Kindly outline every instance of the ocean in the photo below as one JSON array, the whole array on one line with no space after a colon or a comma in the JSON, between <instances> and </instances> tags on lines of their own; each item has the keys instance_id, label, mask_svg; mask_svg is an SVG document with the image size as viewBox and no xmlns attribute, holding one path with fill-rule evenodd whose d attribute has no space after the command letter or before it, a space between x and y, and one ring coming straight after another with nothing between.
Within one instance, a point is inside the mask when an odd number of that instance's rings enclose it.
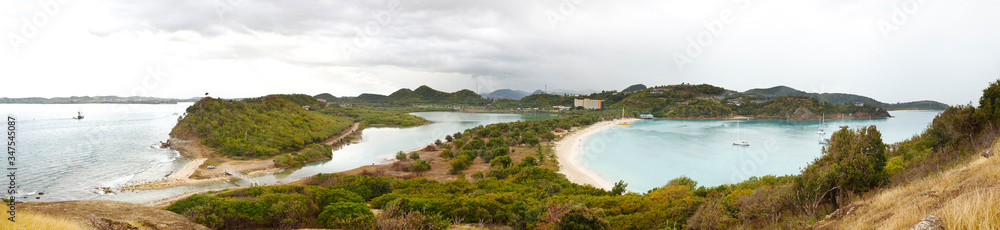
<instances>
[{"instance_id":1,"label":"ocean","mask_svg":"<svg viewBox=\"0 0 1000 230\"><path fill-rule=\"evenodd\" d=\"M822 121L752 120L740 120L738 129L736 120L678 120L662 119L637 121L628 126L617 126L597 133L585 140L582 164L613 182L622 180L628 183L628 191L643 192L664 185L670 180L684 175L707 187L740 182L753 176L798 174L807 165L822 154L821 139L829 138L834 131L845 125L852 129L864 126L875 125L882 135L883 142L889 144L907 139L923 131L940 111L891 111L892 118L874 119L825 120L826 127L821 127ZM737 139L750 141L749 147L732 145ZM816 134L822 128L826 134Z\"/></svg>"},{"instance_id":2,"label":"ocean","mask_svg":"<svg viewBox=\"0 0 1000 230\"><path fill-rule=\"evenodd\" d=\"M177 151L158 148L160 141L166 141L179 116L191 103L175 104L0 104L0 112L16 118L16 195L20 200L49 201L104 199L141 203L150 202L197 190L235 187L245 185L245 181L238 181L172 188L152 191L134 191L106 193L104 189L160 180L183 167L190 160L182 158ZM439 112L419 112L412 114L429 119L431 123L423 126L404 128L377 127L364 129L361 143L349 145L334 151L332 160L313 163L302 167L260 176L254 179L263 184L279 184L293 181L319 173L333 173L384 161L398 151L406 151L425 146L448 135L481 125L522 120L550 119L550 114L506 114ZM85 119L71 119L81 110Z\"/></svg>"}]
</instances>

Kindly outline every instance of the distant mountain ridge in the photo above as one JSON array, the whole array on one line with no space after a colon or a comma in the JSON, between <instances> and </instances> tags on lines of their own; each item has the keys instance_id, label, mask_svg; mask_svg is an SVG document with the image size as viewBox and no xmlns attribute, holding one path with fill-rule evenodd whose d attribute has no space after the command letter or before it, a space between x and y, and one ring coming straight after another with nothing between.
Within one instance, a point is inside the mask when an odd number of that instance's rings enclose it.
<instances>
[{"instance_id":1,"label":"distant mountain ridge","mask_svg":"<svg viewBox=\"0 0 1000 230\"><path fill-rule=\"evenodd\" d=\"M372 94L365 93L355 97L336 97L327 93L316 95L316 98L323 99L328 102L339 103L368 103L391 104L401 105L424 104L452 104L475 105L486 105L490 101L472 91L467 89L460 90L452 93L439 91L424 85L414 90L403 88L396 91L387 96L386 95Z\"/></svg>"},{"instance_id":2,"label":"distant mountain ridge","mask_svg":"<svg viewBox=\"0 0 1000 230\"><path fill-rule=\"evenodd\" d=\"M775 87L760 89L752 89L742 92L746 94L753 94L763 96L767 98L774 98L788 96L807 96L812 97L820 101L836 104L851 103L862 103L884 108L888 110L945 110L949 105L937 101L927 100L891 104L882 102L869 97L852 94L840 93L809 93L785 86L775 86Z\"/></svg>"},{"instance_id":3,"label":"distant mountain ridge","mask_svg":"<svg viewBox=\"0 0 1000 230\"><path fill-rule=\"evenodd\" d=\"M519 100L524 97L529 95L533 93L530 93L518 90L508 89L500 89L487 94L482 94L482 96L492 99L508 99Z\"/></svg>"}]
</instances>

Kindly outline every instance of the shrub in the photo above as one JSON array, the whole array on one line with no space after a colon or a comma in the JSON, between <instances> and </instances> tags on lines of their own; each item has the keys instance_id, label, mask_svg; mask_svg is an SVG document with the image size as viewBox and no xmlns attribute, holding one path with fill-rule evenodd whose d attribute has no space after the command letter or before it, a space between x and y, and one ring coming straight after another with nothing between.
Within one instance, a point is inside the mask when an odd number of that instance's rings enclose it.
<instances>
[{"instance_id":1,"label":"shrub","mask_svg":"<svg viewBox=\"0 0 1000 230\"><path fill-rule=\"evenodd\" d=\"M400 161L405 161L407 156L406 155L404 152L400 151L395 155L395 158Z\"/></svg>"},{"instance_id":2,"label":"shrub","mask_svg":"<svg viewBox=\"0 0 1000 230\"><path fill-rule=\"evenodd\" d=\"M524 158L523 158L520 164L521 164L524 166L537 166L538 164L537 160L533 157L532 156L528 156Z\"/></svg>"},{"instance_id":3,"label":"shrub","mask_svg":"<svg viewBox=\"0 0 1000 230\"><path fill-rule=\"evenodd\" d=\"M494 157L497 157L507 155L511 152L510 151L507 147L499 147L501 148L497 148L493 149L492 153Z\"/></svg>"},{"instance_id":4,"label":"shrub","mask_svg":"<svg viewBox=\"0 0 1000 230\"><path fill-rule=\"evenodd\" d=\"M416 160L410 164L410 169L415 172L423 172L431 170L431 165L427 162L423 160Z\"/></svg>"},{"instance_id":5,"label":"shrub","mask_svg":"<svg viewBox=\"0 0 1000 230\"><path fill-rule=\"evenodd\" d=\"M468 157L467 155L460 155L454 159L450 162L451 167L452 167L449 172L452 174L456 174L459 173L464 170L467 169L471 162Z\"/></svg>"},{"instance_id":6,"label":"shrub","mask_svg":"<svg viewBox=\"0 0 1000 230\"><path fill-rule=\"evenodd\" d=\"M340 202L346 202L363 203L364 199L360 196L350 191L348 191L342 188L338 188L328 189L323 187L319 187L314 193L314 201L318 207L325 207L330 204Z\"/></svg>"},{"instance_id":7,"label":"shrub","mask_svg":"<svg viewBox=\"0 0 1000 230\"><path fill-rule=\"evenodd\" d=\"M886 164L886 146L881 139L881 135L873 125L855 130L843 128L833 134L828 148L824 148L822 156L809 165L795 181L796 198L797 204L803 206L809 215L814 215L820 204L837 200L852 192L865 192L888 181L888 175L885 170Z\"/></svg>"},{"instance_id":8,"label":"shrub","mask_svg":"<svg viewBox=\"0 0 1000 230\"><path fill-rule=\"evenodd\" d=\"M503 156L496 157L490 161L490 166L495 166L499 165L505 168L510 166L512 162L512 159L508 156L507 155L503 155Z\"/></svg>"},{"instance_id":9,"label":"shrub","mask_svg":"<svg viewBox=\"0 0 1000 230\"><path fill-rule=\"evenodd\" d=\"M326 206L317 218L317 222L327 228L363 229L371 229L374 225L374 215L366 205L362 203L346 202L337 202Z\"/></svg>"},{"instance_id":10,"label":"shrub","mask_svg":"<svg viewBox=\"0 0 1000 230\"><path fill-rule=\"evenodd\" d=\"M454 157L454 156L453 152L449 149L446 149L441 152L441 157L444 158L450 158Z\"/></svg>"},{"instance_id":11,"label":"shrub","mask_svg":"<svg viewBox=\"0 0 1000 230\"><path fill-rule=\"evenodd\" d=\"M413 160L416 160L420 159L420 156L418 152L416 151L414 152L412 152L409 154L409 158Z\"/></svg>"}]
</instances>

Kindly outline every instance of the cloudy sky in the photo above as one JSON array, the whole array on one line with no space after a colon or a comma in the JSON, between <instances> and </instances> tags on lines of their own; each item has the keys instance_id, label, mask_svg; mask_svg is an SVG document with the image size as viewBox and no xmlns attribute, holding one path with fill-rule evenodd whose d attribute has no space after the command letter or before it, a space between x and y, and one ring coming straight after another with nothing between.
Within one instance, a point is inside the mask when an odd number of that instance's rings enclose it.
<instances>
[{"instance_id":1,"label":"cloudy sky","mask_svg":"<svg viewBox=\"0 0 1000 230\"><path fill-rule=\"evenodd\" d=\"M401 1L371 0L345 1L168 0L150 1L103 0L19 0L0 2L0 32L4 33L0 54L1 97L96 95L143 96L186 98L208 93L220 97L249 97L275 93L331 93L338 96L355 96L361 93L390 93L398 89L426 85L445 91L476 89L487 91L506 88L533 91L540 88L578 90L620 90L632 84L661 85L688 83L707 83L739 91L783 85L811 92L842 92L866 95L885 102L931 99L954 105L976 101L987 84L1000 76L1000 1L986 0L935 1L931 0L846 1L842 0L729 0L721 1L687 0L617 1L584 0L466 1Z\"/></svg>"}]
</instances>

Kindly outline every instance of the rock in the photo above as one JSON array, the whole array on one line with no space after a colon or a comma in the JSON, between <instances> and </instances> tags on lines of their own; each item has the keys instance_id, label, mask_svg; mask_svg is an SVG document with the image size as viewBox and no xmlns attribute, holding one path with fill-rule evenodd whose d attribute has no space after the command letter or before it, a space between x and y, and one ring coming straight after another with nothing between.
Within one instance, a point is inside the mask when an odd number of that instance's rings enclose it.
<instances>
[{"instance_id":1,"label":"rock","mask_svg":"<svg viewBox=\"0 0 1000 230\"><path fill-rule=\"evenodd\" d=\"M981 154L984 158L988 158L992 156L993 155L992 148L987 148L981 152Z\"/></svg>"},{"instance_id":2,"label":"rock","mask_svg":"<svg viewBox=\"0 0 1000 230\"><path fill-rule=\"evenodd\" d=\"M941 230L945 229L943 221L938 217L933 215L929 215L924 218L917 224L910 228L912 230Z\"/></svg>"},{"instance_id":3,"label":"rock","mask_svg":"<svg viewBox=\"0 0 1000 230\"><path fill-rule=\"evenodd\" d=\"M849 215L855 211L855 210L864 205L849 205L851 206L841 208L836 210L832 213L824 217L826 218L823 219L838 219Z\"/></svg>"}]
</instances>

